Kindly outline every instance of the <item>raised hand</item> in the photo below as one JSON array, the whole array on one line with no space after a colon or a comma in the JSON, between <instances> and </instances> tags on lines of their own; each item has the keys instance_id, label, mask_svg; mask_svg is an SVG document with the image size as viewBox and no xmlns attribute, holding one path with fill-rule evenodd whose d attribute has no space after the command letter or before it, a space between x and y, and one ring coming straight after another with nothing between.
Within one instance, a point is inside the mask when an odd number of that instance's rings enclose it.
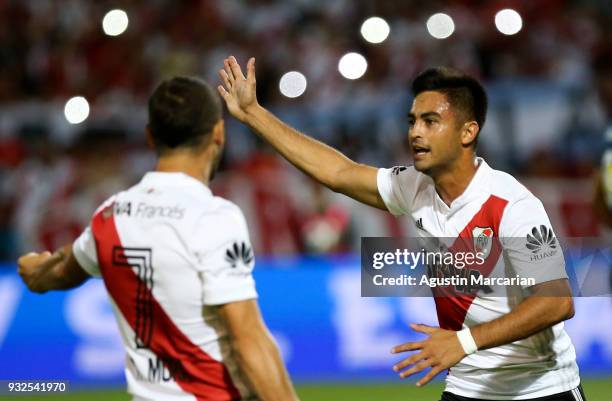
<instances>
[{"instance_id":1,"label":"raised hand","mask_svg":"<svg viewBox=\"0 0 612 401\"><path fill-rule=\"evenodd\" d=\"M258 106L256 95L255 62L255 58L250 58L247 64L247 75L245 77L235 57L231 56L224 60L224 68L218 72L224 85L219 85L217 89L224 100L231 114L240 121L245 122L249 108Z\"/></svg>"}]
</instances>

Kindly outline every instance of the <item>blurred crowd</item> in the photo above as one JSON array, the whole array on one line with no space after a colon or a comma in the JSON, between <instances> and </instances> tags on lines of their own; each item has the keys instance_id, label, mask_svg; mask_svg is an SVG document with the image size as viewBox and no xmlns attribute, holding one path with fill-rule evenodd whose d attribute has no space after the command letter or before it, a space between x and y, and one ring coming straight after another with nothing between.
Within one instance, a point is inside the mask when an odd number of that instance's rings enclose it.
<instances>
[{"instance_id":1,"label":"blurred crowd","mask_svg":"<svg viewBox=\"0 0 612 401\"><path fill-rule=\"evenodd\" d=\"M223 57L233 54L241 61L256 56L259 101L291 124L336 147L355 160L379 166L411 163L406 148L406 114L410 108L409 82L415 74L430 65L454 65L484 80L490 96L490 112L479 142L479 152L494 166L530 179L567 182L569 193L585 187L601 156L604 131L612 112L598 84L597 66L612 44L612 9L606 0L478 1L474 0L404 1L294 0L108 1L52 0L0 0L0 260L10 260L23 250L53 248L77 236L99 203L112 193L136 182L155 161L144 140L147 96L161 79L176 75L198 75L215 84ZM366 212L323 189L290 168L244 127L229 118L227 151L213 190L241 204L250 221L253 240L259 252L267 255L306 253L346 252L357 249L360 235L404 235L410 229L379 212ZM387 19L392 30L383 44L367 44L359 34L360 23L373 14ZM338 59L350 50L362 53L368 61L367 74L354 82L338 74ZM293 70L301 71L309 81L305 94L295 99L283 98L277 86L282 73ZM511 37L498 33L493 22L496 11L511 6L523 17L523 30ZM89 99L92 115L83 124L69 125L62 112L66 100L77 94ZM435 12L445 12L453 17L456 31L449 39L437 40L428 34L424 22ZM112 38L103 34L100 20L111 8L123 8L130 18L126 33Z\"/></svg>"}]
</instances>

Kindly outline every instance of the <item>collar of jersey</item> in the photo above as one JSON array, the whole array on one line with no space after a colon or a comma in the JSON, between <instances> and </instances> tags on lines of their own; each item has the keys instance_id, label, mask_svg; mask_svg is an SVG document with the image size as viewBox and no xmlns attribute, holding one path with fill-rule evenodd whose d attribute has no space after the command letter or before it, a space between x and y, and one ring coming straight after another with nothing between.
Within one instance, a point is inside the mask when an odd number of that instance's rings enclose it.
<instances>
[{"instance_id":1,"label":"collar of jersey","mask_svg":"<svg viewBox=\"0 0 612 401\"><path fill-rule=\"evenodd\" d=\"M482 187L486 180L489 174L490 168L483 158L477 156L476 161L478 165L476 172L464 192L451 203L450 207L445 204L435 190L434 191L437 200L449 215L459 210L464 205L484 194L484 192Z\"/></svg>"},{"instance_id":2,"label":"collar of jersey","mask_svg":"<svg viewBox=\"0 0 612 401\"><path fill-rule=\"evenodd\" d=\"M175 187L187 188L195 190L195 191L208 196L212 196L211 190L202 182L182 172L168 172L150 171L145 174L141 180L141 184L148 185L168 186Z\"/></svg>"}]
</instances>

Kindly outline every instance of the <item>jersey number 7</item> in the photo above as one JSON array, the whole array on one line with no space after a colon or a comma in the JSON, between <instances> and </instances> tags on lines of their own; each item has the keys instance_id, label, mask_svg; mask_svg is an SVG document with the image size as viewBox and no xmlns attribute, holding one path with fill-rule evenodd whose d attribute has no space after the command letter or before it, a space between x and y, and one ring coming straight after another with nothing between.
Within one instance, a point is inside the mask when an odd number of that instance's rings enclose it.
<instances>
[{"instance_id":1,"label":"jersey number 7","mask_svg":"<svg viewBox=\"0 0 612 401\"><path fill-rule=\"evenodd\" d=\"M135 248L116 246L113 249L113 256L112 261L115 266L130 268L135 269L138 279L138 284L135 303L136 311L135 334L135 341L137 348L149 348L153 331L153 306L152 297L153 281L152 252L152 248Z\"/></svg>"}]
</instances>

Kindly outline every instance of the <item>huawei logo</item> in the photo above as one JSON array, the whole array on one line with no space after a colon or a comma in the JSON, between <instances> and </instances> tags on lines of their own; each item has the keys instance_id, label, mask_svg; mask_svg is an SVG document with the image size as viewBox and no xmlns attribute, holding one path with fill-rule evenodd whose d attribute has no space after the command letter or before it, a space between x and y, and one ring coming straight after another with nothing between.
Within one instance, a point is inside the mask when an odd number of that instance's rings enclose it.
<instances>
[{"instance_id":1,"label":"huawei logo","mask_svg":"<svg viewBox=\"0 0 612 401\"><path fill-rule=\"evenodd\" d=\"M556 250L557 246L557 242L555 237L554 237L552 229L545 226L541 225L538 230L538 227L532 227L531 234L527 234L527 241L526 246L531 252L535 254L543 251Z\"/></svg>"},{"instance_id":2,"label":"huawei logo","mask_svg":"<svg viewBox=\"0 0 612 401\"><path fill-rule=\"evenodd\" d=\"M225 260L230 263L232 268L236 267L238 262L241 261L244 265L248 265L253 259L253 254L251 248L244 242L239 243L235 242L232 247L226 250Z\"/></svg>"}]
</instances>

